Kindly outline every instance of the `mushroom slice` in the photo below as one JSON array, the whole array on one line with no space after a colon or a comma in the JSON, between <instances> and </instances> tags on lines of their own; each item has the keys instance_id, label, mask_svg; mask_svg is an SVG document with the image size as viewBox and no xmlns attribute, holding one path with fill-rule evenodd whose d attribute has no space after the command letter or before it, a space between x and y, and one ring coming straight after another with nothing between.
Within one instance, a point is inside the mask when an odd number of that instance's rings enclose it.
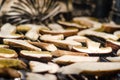
<instances>
[{"instance_id":1,"label":"mushroom slice","mask_svg":"<svg viewBox=\"0 0 120 80\"><path fill-rule=\"evenodd\" d=\"M23 38L24 36L19 34L15 34L16 30L16 27L8 23L6 24L1 27L0 36L0 38Z\"/></svg>"},{"instance_id":2,"label":"mushroom slice","mask_svg":"<svg viewBox=\"0 0 120 80\"><path fill-rule=\"evenodd\" d=\"M75 41L69 40L44 40L46 41L53 44L58 47L62 49L64 49L71 50L73 46L81 46L81 43Z\"/></svg>"},{"instance_id":3,"label":"mushroom slice","mask_svg":"<svg viewBox=\"0 0 120 80\"><path fill-rule=\"evenodd\" d=\"M113 62L115 63L109 62L86 62L82 63L84 62L78 62L80 63L76 63L66 66L65 66L61 68L60 68L58 72L65 74L78 74L82 73L82 74L97 75L102 75L107 74L120 72L120 63L118 62Z\"/></svg>"},{"instance_id":4,"label":"mushroom slice","mask_svg":"<svg viewBox=\"0 0 120 80\"><path fill-rule=\"evenodd\" d=\"M76 36L71 36L66 38L65 40L71 40L79 42L87 42L87 40L89 40L87 37L75 35Z\"/></svg>"},{"instance_id":5,"label":"mushroom slice","mask_svg":"<svg viewBox=\"0 0 120 80\"><path fill-rule=\"evenodd\" d=\"M11 78L20 78L21 76L20 72L14 69L10 68L0 68L0 77Z\"/></svg>"},{"instance_id":6,"label":"mushroom slice","mask_svg":"<svg viewBox=\"0 0 120 80\"><path fill-rule=\"evenodd\" d=\"M53 35L45 34L47 35L42 35L40 38L41 40L46 42L50 40L60 40L64 39L64 35L60 34L61 35Z\"/></svg>"},{"instance_id":7,"label":"mushroom slice","mask_svg":"<svg viewBox=\"0 0 120 80\"><path fill-rule=\"evenodd\" d=\"M0 48L0 57L3 58L17 58L18 56L16 52L14 50L5 48Z\"/></svg>"},{"instance_id":8,"label":"mushroom slice","mask_svg":"<svg viewBox=\"0 0 120 80\"><path fill-rule=\"evenodd\" d=\"M72 22L59 21L58 22L58 23L64 26L70 27L74 27L80 29L86 29L87 27L79 25L79 24Z\"/></svg>"},{"instance_id":9,"label":"mushroom slice","mask_svg":"<svg viewBox=\"0 0 120 80\"><path fill-rule=\"evenodd\" d=\"M27 75L26 80L57 80L57 77L55 75L51 74L47 74L41 75L43 74L30 73L25 74Z\"/></svg>"},{"instance_id":10,"label":"mushroom slice","mask_svg":"<svg viewBox=\"0 0 120 80\"><path fill-rule=\"evenodd\" d=\"M25 40L21 40L11 39L3 39L4 43L5 44L9 45L13 47L21 48L22 49L32 50L41 51L41 49L32 45L26 41Z\"/></svg>"},{"instance_id":11,"label":"mushroom slice","mask_svg":"<svg viewBox=\"0 0 120 80\"><path fill-rule=\"evenodd\" d=\"M80 35L91 35L103 38L107 40L108 39L116 40L120 39L116 36L112 34L110 34L103 32L99 32L91 30L85 30L81 31L77 34Z\"/></svg>"},{"instance_id":12,"label":"mushroom slice","mask_svg":"<svg viewBox=\"0 0 120 80\"><path fill-rule=\"evenodd\" d=\"M117 55L120 56L120 49L117 51Z\"/></svg>"},{"instance_id":13,"label":"mushroom slice","mask_svg":"<svg viewBox=\"0 0 120 80\"><path fill-rule=\"evenodd\" d=\"M65 55L80 56L88 56L88 54L86 53L75 52L71 51L61 50L56 50L52 52L52 55L58 57Z\"/></svg>"},{"instance_id":14,"label":"mushroom slice","mask_svg":"<svg viewBox=\"0 0 120 80\"><path fill-rule=\"evenodd\" d=\"M55 35L62 34L66 37L69 36L76 35L78 31L78 29L70 29L66 30L58 30L60 31L56 30L52 31L54 30L41 30L41 33L44 34L48 34Z\"/></svg>"},{"instance_id":15,"label":"mushroom slice","mask_svg":"<svg viewBox=\"0 0 120 80\"><path fill-rule=\"evenodd\" d=\"M104 23L101 28L102 28L103 31L110 33L112 33L118 30L120 30L120 25L118 25L114 23L115 24L111 23Z\"/></svg>"},{"instance_id":16,"label":"mushroom slice","mask_svg":"<svg viewBox=\"0 0 120 80\"><path fill-rule=\"evenodd\" d=\"M119 38L120 38L120 31L115 31L113 34Z\"/></svg>"},{"instance_id":17,"label":"mushroom slice","mask_svg":"<svg viewBox=\"0 0 120 80\"><path fill-rule=\"evenodd\" d=\"M120 62L120 57L106 57L106 59L112 62Z\"/></svg>"},{"instance_id":18,"label":"mushroom slice","mask_svg":"<svg viewBox=\"0 0 120 80\"><path fill-rule=\"evenodd\" d=\"M29 43L33 45L41 48L48 51L53 51L57 50L57 48L54 44L42 42L38 41L40 42L36 42L28 41Z\"/></svg>"},{"instance_id":19,"label":"mushroom slice","mask_svg":"<svg viewBox=\"0 0 120 80\"><path fill-rule=\"evenodd\" d=\"M73 46L73 49L80 52L84 52L90 54L108 54L112 52L112 48L110 47L100 47L100 43L89 40L87 42L87 47L75 46Z\"/></svg>"},{"instance_id":20,"label":"mushroom slice","mask_svg":"<svg viewBox=\"0 0 120 80\"><path fill-rule=\"evenodd\" d=\"M95 28L101 28L102 24L98 22L94 21L91 19L87 17L75 17L74 19L73 17L73 22L75 22L82 25L92 29L93 28L97 29Z\"/></svg>"},{"instance_id":21,"label":"mushroom slice","mask_svg":"<svg viewBox=\"0 0 120 80\"><path fill-rule=\"evenodd\" d=\"M48 24L48 26L51 30L56 31L63 31L65 29L60 25L55 23L53 24Z\"/></svg>"},{"instance_id":22,"label":"mushroom slice","mask_svg":"<svg viewBox=\"0 0 120 80\"><path fill-rule=\"evenodd\" d=\"M0 44L0 48L9 48L9 45Z\"/></svg>"},{"instance_id":23,"label":"mushroom slice","mask_svg":"<svg viewBox=\"0 0 120 80\"><path fill-rule=\"evenodd\" d=\"M69 55L65 55L57 58L54 58L52 61L59 64L67 64L79 62L97 62L99 59L99 57L93 57L79 56L73 56Z\"/></svg>"},{"instance_id":24,"label":"mushroom slice","mask_svg":"<svg viewBox=\"0 0 120 80\"><path fill-rule=\"evenodd\" d=\"M54 63L48 62L48 64L35 61L30 61L29 66L30 64L30 68L32 72L43 72L56 73L58 71L59 67L58 65Z\"/></svg>"},{"instance_id":25,"label":"mushroom slice","mask_svg":"<svg viewBox=\"0 0 120 80\"><path fill-rule=\"evenodd\" d=\"M22 61L18 59L12 59L4 58L0 58L0 68L11 68L22 69L26 69L27 65Z\"/></svg>"},{"instance_id":26,"label":"mushroom slice","mask_svg":"<svg viewBox=\"0 0 120 80\"><path fill-rule=\"evenodd\" d=\"M106 45L107 47L111 47L113 50L118 51L116 50L120 49L120 42L112 40L107 40Z\"/></svg>"},{"instance_id":27,"label":"mushroom slice","mask_svg":"<svg viewBox=\"0 0 120 80\"><path fill-rule=\"evenodd\" d=\"M50 61L52 57L52 54L50 52L46 51L30 51L22 50L21 52L20 50L20 55L25 58L31 60L36 60L46 62Z\"/></svg>"}]
</instances>

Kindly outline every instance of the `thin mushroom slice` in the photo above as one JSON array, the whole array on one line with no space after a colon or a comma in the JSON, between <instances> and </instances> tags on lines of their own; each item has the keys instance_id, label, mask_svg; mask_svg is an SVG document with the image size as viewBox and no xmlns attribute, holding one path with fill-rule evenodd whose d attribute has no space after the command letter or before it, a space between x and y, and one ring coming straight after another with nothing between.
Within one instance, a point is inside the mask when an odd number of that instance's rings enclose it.
<instances>
[{"instance_id":1,"label":"thin mushroom slice","mask_svg":"<svg viewBox=\"0 0 120 80\"><path fill-rule=\"evenodd\" d=\"M93 57L79 56L73 56L69 55L66 55L56 58L55 57L52 61L59 64L69 64L79 62L97 62L99 59L99 57Z\"/></svg>"},{"instance_id":2,"label":"thin mushroom slice","mask_svg":"<svg viewBox=\"0 0 120 80\"><path fill-rule=\"evenodd\" d=\"M44 72L55 73L58 71L59 67L58 65L54 63L48 62L48 64L35 61L30 61L29 66L30 64L30 68L32 72L42 72L40 73Z\"/></svg>"},{"instance_id":3,"label":"thin mushroom slice","mask_svg":"<svg viewBox=\"0 0 120 80\"><path fill-rule=\"evenodd\" d=\"M25 36L18 34L14 33L16 32L16 26L14 26L8 23L4 24L1 28L0 34L0 38L23 38Z\"/></svg>"},{"instance_id":4,"label":"thin mushroom slice","mask_svg":"<svg viewBox=\"0 0 120 80\"><path fill-rule=\"evenodd\" d=\"M81 31L77 34L80 35L92 35L103 38L107 40L108 39L116 40L120 39L116 36L115 35L103 32L99 32L91 30L84 30L82 31Z\"/></svg>"},{"instance_id":5,"label":"thin mushroom slice","mask_svg":"<svg viewBox=\"0 0 120 80\"><path fill-rule=\"evenodd\" d=\"M58 72L62 73L63 74L83 74L96 75L100 76L101 75L109 74L116 73L120 72L120 63L118 62L113 62L115 63L111 62L83 62L85 63L81 62L77 62L79 63L75 63L67 66L62 66L64 67L60 68Z\"/></svg>"},{"instance_id":6,"label":"thin mushroom slice","mask_svg":"<svg viewBox=\"0 0 120 80\"><path fill-rule=\"evenodd\" d=\"M120 62L120 56L118 57L106 57L106 59L112 62Z\"/></svg>"},{"instance_id":7,"label":"thin mushroom slice","mask_svg":"<svg viewBox=\"0 0 120 80\"><path fill-rule=\"evenodd\" d=\"M90 54L108 54L112 52L112 48L110 47L100 47L100 43L89 40L87 42L87 47L75 46L73 46L73 49L80 52L84 52Z\"/></svg>"},{"instance_id":8,"label":"thin mushroom slice","mask_svg":"<svg viewBox=\"0 0 120 80\"><path fill-rule=\"evenodd\" d=\"M4 40L4 44L10 45L12 47L16 47L22 49L30 50L41 51L41 49L37 47L32 45L26 41L25 40L21 40L11 39L4 39L3 42Z\"/></svg>"}]
</instances>

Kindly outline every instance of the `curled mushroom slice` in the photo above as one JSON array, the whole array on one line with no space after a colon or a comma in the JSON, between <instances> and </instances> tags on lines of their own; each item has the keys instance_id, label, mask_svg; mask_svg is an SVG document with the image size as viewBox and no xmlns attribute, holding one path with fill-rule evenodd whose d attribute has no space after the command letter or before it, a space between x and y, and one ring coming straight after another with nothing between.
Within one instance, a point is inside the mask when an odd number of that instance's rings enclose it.
<instances>
[{"instance_id":1,"label":"curled mushroom slice","mask_svg":"<svg viewBox=\"0 0 120 80\"><path fill-rule=\"evenodd\" d=\"M73 56L69 55L65 55L57 58L54 58L52 61L59 64L67 64L79 62L97 62L99 59L99 57L93 57L79 56Z\"/></svg>"},{"instance_id":2,"label":"curled mushroom slice","mask_svg":"<svg viewBox=\"0 0 120 80\"><path fill-rule=\"evenodd\" d=\"M30 64L30 70L31 68L32 72L43 72L56 73L58 71L59 67L57 64L49 62L48 64L35 61L30 61L29 66Z\"/></svg>"},{"instance_id":3,"label":"curled mushroom slice","mask_svg":"<svg viewBox=\"0 0 120 80\"><path fill-rule=\"evenodd\" d=\"M73 49L80 52L84 52L90 54L108 54L112 52L112 48L110 47L100 47L100 43L89 40L87 42L87 47L75 46L73 46Z\"/></svg>"},{"instance_id":4,"label":"curled mushroom slice","mask_svg":"<svg viewBox=\"0 0 120 80\"><path fill-rule=\"evenodd\" d=\"M57 80L57 77L55 75L51 74L47 74L41 75L43 74L30 73L25 74L27 75L26 80Z\"/></svg>"},{"instance_id":5,"label":"curled mushroom slice","mask_svg":"<svg viewBox=\"0 0 120 80\"><path fill-rule=\"evenodd\" d=\"M91 30L85 30L81 31L77 34L80 35L91 35L103 38L107 40L108 39L116 40L120 39L116 36L112 34L110 34L103 32L99 32Z\"/></svg>"},{"instance_id":6,"label":"curled mushroom slice","mask_svg":"<svg viewBox=\"0 0 120 80\"><path fill-rule=\"evenodd\" d=\"M47 62L51 60L52 56L52 54L50 52L46 51L33 51L21 50L20 52L20 56L24 57L25 59L32 60L36 60L44 62Z\"/></svg>"},{"instance_id":7,"label":"curled mushroom slice","mask_svg":"<svg viewBox=\"0 0 120 80\"><path fill-rule=\"evenodd\" d=\"M16 26L10 25L12 24L6 23L8 24L4 24L1 28L0 34L0 38L23 38L25 36L18 34L14 33L16 32Z\"/></svg>"},{"instance_id":8,"label":"curled mushroom slice","mask_svg":"<svg viewBox=\"0 0 120 80\"><path fill-rule=\"evenodd\" d=\"M78 62L80 63L76 63L66 66L62 66L64 67L60 68L58 72L65 74L81 74L82 73L83 74L96 75L100 76L101 75L116 73L120 72L120 63L118 62L113 63L111 62L86 62L82 63L84 62Z\"/></svg>"},{"instance_id":9,"label":"curled mushroom slice","mask_svg":"<svg viewBox=\"0 0 120 80\"><path fill-rule=\"evenodd\" d=\"M16 47L21 49L32 50L41 51L41 49L37 47L32 45L26 41L25 40L21 40L11 39L4 39L3 42L4 40L4 44L10 45L12 47Z\"/></svg>"}]
</instances>

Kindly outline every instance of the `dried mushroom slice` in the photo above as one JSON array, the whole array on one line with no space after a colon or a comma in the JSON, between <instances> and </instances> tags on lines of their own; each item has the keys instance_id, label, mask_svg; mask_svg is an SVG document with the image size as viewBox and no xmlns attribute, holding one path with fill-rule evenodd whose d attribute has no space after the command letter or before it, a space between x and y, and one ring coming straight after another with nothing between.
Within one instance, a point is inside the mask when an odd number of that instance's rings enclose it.
<instances>
[{"instance_id":1,"label":"dried mushroom slice","mask_svg":"<svg viewBox=\"0 0 120 80\"><path fill-rule=\"evenodd\" d=\"M42 35L40 38L40 40L44 41L45 42L49 42L51 40L60 40L64 39L64 35L60 34L61 35L54 35L44 34L46 35Z\"/></svg>"},{"instance_id":2,"label":"dried mushroom slice","mask_svg":"<svg viewBox=\"0 0 120 80\"><path fill-rule=\"evenodd\" d=\"M57 77L55 75L51 74L47 74L41 75L43 74L30 73L25 74L27 75L26 80L57 80Z\"/></svg>"},{"instance_id":3,"label":"dried mushroom slice","mask_svg":"<svg viewBox=\"0 0 120 80\"><path fill-rule=\"evenodd\" d=\"M113 34L119 38L120 38L120 31L118 30L117 32L116 30Z\"/></svg>"},{"instance_id":4,"label":"dried mushroom slice","mask_svg":"<svg viewBox=\"0 0 120 80\"><path fill-rule=\"evenodd\" d=\"M106 57L106 59L112 62L120 62L120 57Z\"/></svg>"},{"instance_id":5,"label":"dried mushroom slice","mask_svg":"<svg viewBox=\"0 0 120 80\"><path fill-rule=\"evenodd\" d=\"M16 52L14 50L5 48L0 48L0 57L3 58L17 58L18 56Z\"/></svg>"},{"instance_id":6,"label":"dried mushroom slice","mask_svg":"<svg viewBox=\"0 0 120 80\"><path fill-rule=\"evenodd\" d=\"M103 32L99 32L91 30L84 30L82 31L81 31L77 34L80 35L91 35L103 38L107 40L108 39L116 40L120 39L116 36L115 35Z\"/></svg>"},{"instance_id":7,"label":"dried mushroom slice","mask_svg":"<svg viewBox=\"0 0 120 80\"><path fill-rule=\"evenodd\" d=\"M22 69L26 69L27 65L22 61L18 59L12 59L0 58L0 68L11 68Z\"/></svg>"},{"instance_id":8,"label":"dried mushroom slice","mask_svg":"<svg viewBox=\"0 0 120 80\"><path fill-rule=\"evenodd\" d=\"M52 56L52 54L50 52L46 51L30 51L22 50L21 52L20 50L20 55L26 59L32 60L36 60L44 62L47 62L51 60Z\"/></svg>"},{"instance_id":9,"label":"dried mushroom slice","mask_svg":"<svg viewBox=\"0 0 120 80\"><path fill-rule=\"evenodd\" d=\"M42 72L40 73L44 72L55 73L58 71L59 67L58 65L54 63L48 62L48 64L35 61L30 61L29 66L30 64L30 68L32 72Z\"/></svg>"},{"instance_id":10,"label":"dried mushroom slice","mask_svg":"<svg viewBox=\"0 0 120 80\"><path fill-rule=\"evenodd\" d=\"M20 72L14 69L10 68L0 68L0 77L11 78L21 78L21 76Z\"/></svg>"},{"instance_id":11,"label":"dried mushroom slice","mask_svg":"<svg viewBox=\"0 0 120 80\"><path fill-rule=\"evenodd\" d=\"M108 47L111 47L114 51L118 51L116 50L120 49L120 42L112 40L107 40L106 44L104 44Z\"/></svg>"},{"instance_id":12,"label":"dried mushroom slice","mask_svg":"<svg viewBox=\"0 0 120 80\"><path fill-rule=\"evenodd\" d=\"M102 28L101 26L102 31L109 32L107 33L112 33L116 31L120 30L120 25L118 25L114 23L106 23L102 24Z\"/></svg>"},{"instance_id":13,"label":"dried mushroom slice","mask_svg":"<svg viewBox=\"0 0 120 80\"><path fill-rule=\"evenodd\" d=\"M41 51L41 49L37 47L32 45L26 41L25 40L21 40L11 39L3 39L4 43L5 44L10 45L12 47L16 47L21 49L32 50Z\"/></svg>"},{"instance_id":14,"label":"dried mushroom slice","mask_svg":"<svg viewBox=\"0 0 120 80\"><path fill-rule=\"evenodd\" d=\"M58 49L57 48L54 44L42 42L38 41L40 42L36 42L28 41L29 43L35 46L42 48L44 50L50 51L54 51Z\"/></svg>"},{"instance_id":15,"label":"dried mushroom slice","mask_svg":"<svg viewBox=\"0 0 120 80\"><path fill-rule=\"evenodd\" d=\"M23 38L25 36L18 34L14 33L16 32L16 26L11 25L11 24L8 23L4 25L1 27L0 36L0 38Z\"/></svg>"},{"instance_id":16,"label":"dried mushroom slice","mask_svg":"<svg viewBox=\"0 0 120 80\"><path fill-rule=\"evenodd\" d=\"M107 74L116 73L120 72L120 63L118 62L113 62L115 63L111 62L86 62L82 63L84 62L78 62L80 63L76 63L66 66L65 66L61 68L60 68L58 72L65 74L81 74L79 73L85 74L94 75L98 75L98 76Z\"/></svg>"},{"instance_id":17,"label":"dried mushroom slice","mask_svg":"<svg viewBox=\"0 0 120 80\"><path fill-rule=\"evenodd\" d=\"M83 26L79 24L72 22L59 21L58 22L58 23L66 27L72 27L80 29L80 30L88 28L85 26Z\"/></svg>"},{"instance_id":18,"label":"dried mushroom slice","mask_svg":"<svg viewBox=\"0 0 120 80\"><path fill-rule=\"evenodd\" d=\"M73 46L73 49L80 52L84 52L89 54L93 54L97 55L98 54L108 54L112 52L112 48L110 47L100 47L100 43L89 40L87 40L87 46L85 47L77 46Z\"/></svg>"},{"instance_id":19,"label":"dried mushroom slice","mask_svg":"<svg viewBox=\"0 0 120 80\"><path fill-rule=\"evenodd\" d=\"M50 34L54 35L63 34L65 36L69 36L77 34L78 30L79 29L64 29L61 25L57 24L49 24L48 27L52 30L41 30L40 32L43 34Z\"/></svg>"},{"instance_id":20,"label":"dried mushroom slice","mask_svg":"<svg viewBox=\"0 0 120 80\"><path fill-rule=\"evenodd\" d=\"M74 19L73 17L73 22L77 23L81 25L91 29L94 30L100 28L101 28L102 24L91 19L87 17L75 17Z\"/></svg>"},{"instance_id":21,"label":"dried mushroom slice","mask_svg":"<svg viewBox=\"0 0 120 80\"><path fill-rule=\"evenodd\" d=\"M56 50L52 52L52 55L56 57L60 57L61 56L66 55L79 56L88 56L88 54L86 53L75 52L71 51L61 50Z\"/></svg>"},{"instance_id":22,"label":"dried mushroom slice","mask_svg":"<svg viewBox=\"0 0 120 80\"><path fill-rule=\"evenodd\" d=\"M93 57L79 56L73 56L69 55L66 55L56 58L55 57L52 61L59 64L69 64L79 62L97 62L99 59L99 57Z\"/></svg>"}]
</instances>

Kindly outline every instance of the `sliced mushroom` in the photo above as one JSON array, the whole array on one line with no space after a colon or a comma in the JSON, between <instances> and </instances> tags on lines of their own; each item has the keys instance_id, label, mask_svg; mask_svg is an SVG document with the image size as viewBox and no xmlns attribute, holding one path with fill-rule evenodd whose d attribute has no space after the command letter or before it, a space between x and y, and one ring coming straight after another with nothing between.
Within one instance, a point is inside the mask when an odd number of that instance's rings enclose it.
<instances>
[{"instance_id":1,"label":"sliced mushroom","mask_svg":"<svg viewBox=\"0 0 120 80\"><path fill-rule=\"evenodd\" d=\"M110 47L100 47L100 43L89 40L87 40L87 47L75 46L73 46L73 49L77 51L86 53L91 54L108 54L112 52L112 48Z\"/></svg>"},{"instance_id":2,"label":"sliced mushroom","mask_svg":"<svg viewBox=\"0 0 120 80\"><path fill-rule=\"evenodd\" d=\"M27 75L26 80L57 80L57 77L55 75L51 74L47 74L41 75L43 74L30 73L25 74Z\"/></svg>"},{"instance_id":3,"label":"sliced mushroom","mask_svg":"<svg viewBox=\"0 0 120 80\"><path fill-rule=\"evenodd\" d=\"M22 69L26 69L27 65L22 61L18 59L10 59L4 58L0 58L0 68L11 68Z\"/></svg>"},{"instance_id":4,"label":"sliced mushroom","mask_svg":"<svg viewBox=\"0 0 120 80\"><path fill-rule=\"evenodd\" d=\"M117 51L117 55L120 56L120 49Z\"/></svg>"},{"instance_id":5,"label":"sliced mushroom","mask_svg":"<svg viewBox=\"0 0 120 80\"><path fill-rule=\"evenodd\" d=\"M17 53L13 50L12 49L0 48L0 57L3 58L17 58L18 57Z\"/></svg>"},{"instance_id":6,"label":"sliced mushroom","mask_svg":"<svg viewBox=\"0 0 120 80\"><path fill-rule=\"evenodd\" d=\"M68 22L62 21L58 21L58 23L64 26L69 27L73 27L83 30L81 29L86 29L87 27L81 25L73 22Z\"/></svg>"},{"instance_id":7,"label":"sliced mushroom","mask_svg":"<svg viewBox=\"0 0 120 80\"><path fill-rule=\"evenodd\" d=\"M118 51L116 50L120 49L120 42L112 40L107 40L106 44L104 44L108 47L111 47L114 51Z\"/></svg>"},{"instance_id":8,"label":"sliced mushroom","mask_svg":"<svg viewBox=\"0 0 120 80\"><path fill-rule=\"evenodd\" d=\"M58 71L59 67L57 64L49 62L48 64L35 61L30 61L29 66L30 64L30 70L31 68L32 72L43 72L56 73Z\"/></svg>"},{"instance_id":9,"label":"sliced mushroom","mask_svg":"<svg viewBox=\"0 0 120 80\"><path fill-rule=\"evenodd\" d=\"M118 30L117 32L116 30L113 34L119 38L120 38L120 31Z\"/></svg>"},{"instance_id":10,"label":"sliced mushroom","mask_svg":"<svg viewBox=\"0 0 120 80\"><path fill-rule=\"evenodd\" d=\"M26 59L32 60L36 60L44 62L47 62L51 60L52 56L52 54L50 52L46 51L32 51L22 50L21 52L20 50L20 55Z\"/></svg>"},{"instance_id":11,"label":"sliced mushroom","mask_svg":"<svg viewBox=\"0 0 120 80\"><path fill-rule=\"evenodd\" d=\"M12 24L6 23L8 24L4 24L1 28L0 34L0 38L23 38L25 36L18 34L14 33L16 32L16 26L10 25Z\"/></svg>"},{"instance_id":12,"label":"sliced mushroom","mask_svg":"<svg viewBox=\"0 0 120 80\"><path fill-rule=\"evenodd\" d=\"M103 32L99 32L91 30L85 30L81 31L77 34L80 35L91 35L103 38L107 40L108 39L116 40L120 39L116 36L112 34L110 34Z\"/></svg>"},{"instance_id":13,"label":"sliced mushroom","mask_svg":"<svg viewBox=\"0 0 120 80\"><path fill-rule=\"evenodd\" d=\"M21 74L16 70L11 68L0 68L0 77L11 78L21 78Z\"/></svg>"},{"instance_id":14,"label":"sliced mushroom","mask_svg":"<svg viewBox=\"0 0 120 80\"><path fill-rule=\"evenodd\" d=\"M48 27L52 30L41 30L40 32L43 34L50 34L54 35L63 34L65 36L69 36L77 34L78 30L79 29L65 29L61 26L58 24L49 24Z\"/></svg>"},{"instance_id":15,"label":"sliced mushroom","mask_svg":"<svg viewBox=\"0 0 120 80\"><path fill-rule=\"evenodd\" d=\"M116 73L120 72L120 63L118 62L113 63L111 62L86 62L82 63L84 62L78 62L80 63L76 63L66 66L65 66L61 68L60 68L58 72L65 74L78 74L82 73L82 74L97 75L103 75L112 73Z\"/></svg>"},{"instance_id":16,"label":"sliced mushroom","mask_svg":"<svg viewBox=\"0 0 120 80\"><path fill-rule=\"evenodd\" d=\"M103 31L110 33L112 33L118 30L120 30L120 25L118 25L114 23L104 23L101 28L102 28Z\"/></svg>"},{"instance_id":17,"label":"sliced mushroom","mask_svg":"<svg viewBox=\"0 0 120 80\"><path fill-rule=\"evenodd\" d=\"M0 44L0 48L9 48L9 45Z\"/></svg>"},{"instance_id":18,"label":"sliced mushroom","mask_svg":"<svg viewBox=\"0 0 120 80\"><path fill-rule=\"evenodd\" d=\"M71 40L79 42L88 42L86 41L90 39L86 38L88 37L82 36L74 35L76 36L71 36L66 38L65 40Z\"/></svg>"},{"instance_id":19,"label":"sliced mushroom","mask_svg":"<svg viewBox=\"0 0 120 80\"><path fill-rule=\"evenodd\" d=\"M54 44L42 42L38 41L40 42L36 42L28 41L29 43L35 46L42 48L44 50L50 51L54 51L58 49L57 48Z\"/></svg>"},{"instance_id":20,"label":"sliced mushroom","mask_svg":"<svg viewBox=\"0 0 120 80\"><path fill-rule=\"evenodd\" d=\"M21 40L11 39L4 39L3 42L4 40L4 44L10 45L11 47L15 47L28 50L32 50L41 51L41 49L32 45L26 41L25 40Z\"/></svg>"},{"instance_id":21,"label":"sliced mushroom","mask_svg":"<svg viewBox=\"0 0 120 80\"><path fill-rule=\"evenodd\" d=\"M86 53L75 52L71 51L61 50L56 50L52 52L52 55L56 57L60 57L61 56L66 55L79 56L88 56L88 54Z\"/></svg>"},{"instance_id":22,"label":"sliced mushroom","mask_svg":"<svg viewBox=\"0 0 120 80\"><path fill-rule=\"evenodd\" d=\"M65 55L57 58L54 58L52 61L59 64L67 64L79 62L97 62L99 59L99 57L93 57L79 56L73 56L69 55Z\"/></svg>"},{"instance_id":23,"label":"sliced mushroom","mask_svg":"<svg viewBox=\"0 0 120 80\"><path fill-rule=\"evenodd\" d=\"M40 38L41 40L46 42L50 40L60 40L64 39L64 35L59 34L61 35L53 35L45 34L47 35L42 35Z\"/></svg>"},{"instance_id":24,"label":"sliced mushroom","mask_svg":"<svg viewBox=\"0 0 120 80\"><path fill-rule=\"evenodd\" d=\"M87 27L93 30L100 28L101 28L102 24L98 22L94 21L91 19L87 17L75 17L74 19L73 17L73 22L75 22L82 25Z\"/></svg>"},{"instance_id":25,"label":"sliced mushroom","mask_svg":"<svg viewBox=\"0 0 120 80\"><path fill-rule=\"evenodd\" d=\"M112 62L120 62L120 57L107 57L106 59Z\"/></svg>"}]
</instances>

